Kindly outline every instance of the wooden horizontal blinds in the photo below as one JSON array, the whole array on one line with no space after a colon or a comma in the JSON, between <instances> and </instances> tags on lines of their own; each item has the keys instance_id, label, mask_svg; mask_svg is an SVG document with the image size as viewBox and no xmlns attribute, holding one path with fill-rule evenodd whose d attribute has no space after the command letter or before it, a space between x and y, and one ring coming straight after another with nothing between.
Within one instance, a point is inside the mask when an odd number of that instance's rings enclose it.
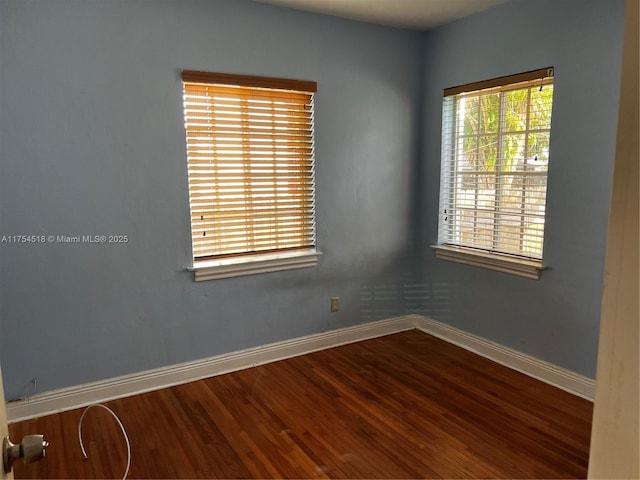
<instances>
[{"instance_id":1,"label":"wooden horizontal blinds","mask_svg":"<svg viewBox=\"0 0 640 480\"><path fill-rule=\"evenodd\" d=\"M313 101L316 84L312 82L185 71L182 76L184 89L184 103L192 234L194 260L214 259L227 256L247 255L315 247Z\"/></svg>"},{"instance_id":2,"label":"wooden horizontal blinds","mask_svg":"<svg viewBox=\"0 0 640 480\"><path fill-rule=\"evenodd\" d=\"M515 82L497 86L494 82L473 84L482 88L475 90L465 90L443 98L443 117L439 239L439 245L466 247L542 261L543 250L548 167L550 158L550 139L553 92L553 78L546 76L547 68L542 78L531 73L507 77Z\"/></svg>"}]
</instances>

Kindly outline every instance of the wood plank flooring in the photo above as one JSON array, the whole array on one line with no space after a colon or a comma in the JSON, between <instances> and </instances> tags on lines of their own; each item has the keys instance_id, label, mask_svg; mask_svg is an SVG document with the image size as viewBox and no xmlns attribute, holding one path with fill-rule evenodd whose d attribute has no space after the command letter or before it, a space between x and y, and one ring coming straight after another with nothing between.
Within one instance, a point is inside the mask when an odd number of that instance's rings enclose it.
<instances>
[{"instance_id":1,"label":"wood plank flooring","mask_svg":"<svg viewBox=\"0 0 640 480\"><path fill-rule=\"evenodd\" d=\"M130 437L132 448L131 478L586 478L593 404L418 331L410 331L311 354L179 386L106 403L119 415ZM45 460L27 466L17 461L14 468L16 478L120 478L125 471L126 453L124 438L112 417L104 409L92 408L83 421L83 436L89 459L82 459L76 430L82 409L17 423L10 426L12 441L19 441L26 433L42 433L51 444Z\"/></svg>"}]
</instances>

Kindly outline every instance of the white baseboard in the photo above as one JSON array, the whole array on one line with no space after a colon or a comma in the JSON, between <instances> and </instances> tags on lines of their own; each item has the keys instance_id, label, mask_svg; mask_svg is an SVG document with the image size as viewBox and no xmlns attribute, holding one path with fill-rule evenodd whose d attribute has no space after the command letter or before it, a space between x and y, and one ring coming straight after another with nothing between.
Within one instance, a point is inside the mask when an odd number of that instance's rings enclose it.
<instances>
[{"instance_id":1,"label":"white baseboard","mask_svg":"<svg viewBox=\"0 0 640 480\"><path fill-rule=\"evenodd\" d=\"M417 329L490 359L508 367L574 394L593 401L594 381L572 372L420 315L411 314L399 317L307 336L189 362L38 394L24 400L7 403L7 416L10 423L78 408L95 403L103 402L181 384L338 346L413 329Z\"/></svg>"},{"instance_id":2,"label":"white baseboard","mask_svg":"<svg viewBox=\"0 0 640 480\"><path fill-rule=\"evenodd\" d=\"M7 403L7 416L9 423L74 409L94 403L102 402L186 383L200 379L235 371L308 353L416 328L417 316L409 315L386 320L379 321L307 336L216 356L201 360L184 363L71 387L51 391L35 395L26 399Z\"/></svg>"},{"instance_id":3,"label":"white baseboard","mask_svg":"<svg viewBox=\"0 0 640 480\"><path fill-rule=\"evenodd\" d=\"M441 339L515 370L593 402L595 384L594 380L520 352L426 317L422 317L417 321L416 328Z\"/></svg>"}]
</instances>

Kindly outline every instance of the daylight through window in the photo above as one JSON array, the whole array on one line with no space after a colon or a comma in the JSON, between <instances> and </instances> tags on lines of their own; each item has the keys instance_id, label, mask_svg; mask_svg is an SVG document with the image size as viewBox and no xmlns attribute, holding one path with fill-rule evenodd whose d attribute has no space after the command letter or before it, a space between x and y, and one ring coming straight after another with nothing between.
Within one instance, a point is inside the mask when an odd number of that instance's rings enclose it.
<instances>
[{"instance_id":1,"label":"daylight through window","mask_svg":"<svg viewBox=\"0 0 640 480\"><path fill-rule=\"evenodd\" d=\"M545 219L545 208L553 91L553 69L543 70L445 90L443 115L441 188L438 244L466 248L542 261Z\"/></svg>"}]
</instances>

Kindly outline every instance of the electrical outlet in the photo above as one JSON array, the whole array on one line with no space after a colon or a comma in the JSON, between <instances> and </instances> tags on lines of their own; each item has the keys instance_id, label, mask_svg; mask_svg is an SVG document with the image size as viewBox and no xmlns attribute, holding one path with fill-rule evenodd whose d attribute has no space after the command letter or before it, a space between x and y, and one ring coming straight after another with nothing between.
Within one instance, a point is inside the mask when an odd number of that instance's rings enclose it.
<instances>
[{"instance_id":1,"label":"electrical outlet","mask_svg":"<svg viewBox=\"0 0 640 480\"><path fill-rule=\"evenodd\" d=\"M331 312L337 312L339 309L339 297L332 297L331 299L330 308Z\"/></svg>"}]
</instances>

